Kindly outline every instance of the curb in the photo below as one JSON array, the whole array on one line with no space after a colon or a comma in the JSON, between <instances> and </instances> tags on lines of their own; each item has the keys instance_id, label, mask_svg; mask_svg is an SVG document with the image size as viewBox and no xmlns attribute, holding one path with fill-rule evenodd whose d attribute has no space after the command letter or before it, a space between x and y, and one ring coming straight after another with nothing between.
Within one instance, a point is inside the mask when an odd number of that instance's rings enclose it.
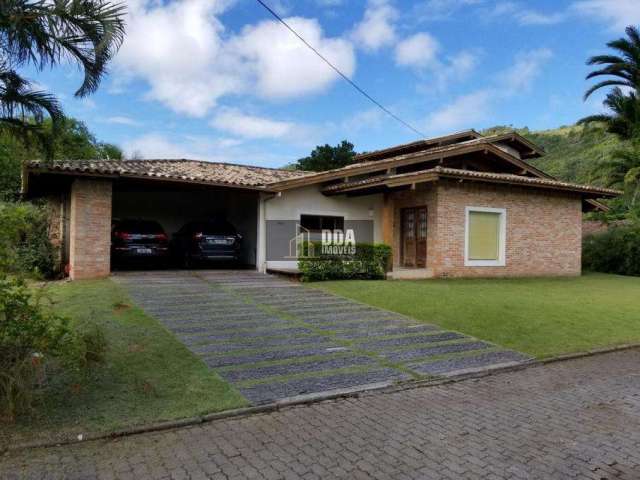
<instances>
[{"instance_id":1,"label":"curb","mask_svg":"<svg viewBox=\"0 0 640 480\"><path fill-rule=\"evenodd\" d=\"M0 451L0 455L23 450L39 448L47 448L78 444L90 441L103 440L109 440L141 434L164 431L179 428L198 425L224 419L276 412L282 409L298 406L315 404L319 402L358 397L375 394L390 394L413 389L439 386L506 373L518 371L534 367L541 367L548 364L573 360L599 355L640 348L640 343L625 344L609 348L594 349L582 352L562 355L540 360L533 360L517 363L506 364L493 368L461 373L450 377L426 380L410 380L398 383L386 382L333 391L325 393L304 395L286 398L266 405L242 408L213 413L177 420L149 424L115 431L107 433L94 433L84 434L55 441L37 441L11 445Z\"/></svg>"}]
</instances>

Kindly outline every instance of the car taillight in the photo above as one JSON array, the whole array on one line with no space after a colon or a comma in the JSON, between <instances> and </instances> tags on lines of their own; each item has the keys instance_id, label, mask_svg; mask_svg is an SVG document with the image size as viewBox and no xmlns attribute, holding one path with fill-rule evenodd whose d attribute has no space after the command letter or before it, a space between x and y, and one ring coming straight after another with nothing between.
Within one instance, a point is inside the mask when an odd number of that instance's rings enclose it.
<instances>
[{"instance_id":1,"label":"car taillight","mask_svg":"<svg viewBox=\"0 0 640 480\"><path fill-rule=\"evenodd\" d=\"M168 240L168 236L164 233L159 233L161 234L156 234L156 238L161 241L166 241Z\"/></svg>"},{"instance_id":2,"label":"car taillight","mask_svg":"<svg viewBox=\"0 0 640 480\"><path fill-rule=\"evenodd\" d=\"M116 238L122 239L123 240L127 240L131 238L131 234L130 234L126 232L116 231L115 234Z\"/></svg>"},{"instance_id":3,"label":"car taillight","mask_svg":"<svg viewBox=\"0 0 640 480\"><path fill-rule=\"evenodd\" d=\"M196 233L193 236L193 238L194 240L198 240L202 239L203 235L202 233Z\"/></svg>"}]
</instances>

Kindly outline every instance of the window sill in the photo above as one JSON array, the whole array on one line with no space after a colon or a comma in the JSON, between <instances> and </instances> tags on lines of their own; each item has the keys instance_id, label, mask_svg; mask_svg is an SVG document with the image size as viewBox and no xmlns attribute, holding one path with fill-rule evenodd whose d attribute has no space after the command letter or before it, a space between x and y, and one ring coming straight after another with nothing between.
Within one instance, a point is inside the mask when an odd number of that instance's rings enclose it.
<instances>
[{"instance_id":1,"label":"window sill","mask_svg":"<svg viewBox=\"0 0 640 480\"><path fill-rule=\"evenodd\" d=\"M465 260L465 267L505 267L506 265L504 261L486 260Z\"/></svg>"}]
</instances>

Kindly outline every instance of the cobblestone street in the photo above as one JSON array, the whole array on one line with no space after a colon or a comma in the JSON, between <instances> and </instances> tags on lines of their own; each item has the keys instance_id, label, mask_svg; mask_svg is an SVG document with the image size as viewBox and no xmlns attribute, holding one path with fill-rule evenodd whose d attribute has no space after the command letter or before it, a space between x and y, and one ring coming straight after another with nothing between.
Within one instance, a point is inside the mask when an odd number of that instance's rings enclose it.
<instances>
[{"instance_id":1,"label":"cobblestone street","mask_svg":"<svg viewBox=\"0 0 640 480\"><path fill-rule=\"evenodd\" d=\"M72 446L17 452L0 457L0 478L103 479L183 478L200 479L256 478L261 479L373 478L378 479L640 479L640 350L631 350L596 356L451 384L389 393L374 393L355 398L284 409L275 413L218 421L200 426Z\"/></svg>"}]
</instances>

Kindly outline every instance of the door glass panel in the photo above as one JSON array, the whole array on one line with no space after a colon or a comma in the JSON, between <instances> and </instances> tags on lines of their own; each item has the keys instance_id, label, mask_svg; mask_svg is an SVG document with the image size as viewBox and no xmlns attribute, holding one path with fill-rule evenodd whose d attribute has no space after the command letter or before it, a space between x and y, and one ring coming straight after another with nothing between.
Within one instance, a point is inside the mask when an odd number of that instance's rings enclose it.
<instances>
[{"instance_id":1,"label":"door glass panel","mask_svg":"<svg viewBox=\"0 0 640 480\"><path fill-rule=\"evenodd\" d=\"M414 238L414 232L415 228L414 223L414 211L410 210L406 212L405 222L405 232L406 238Z\"/></svg>"},{"instance_id":2,"label":"door glass panel","mask_svg":"<svg viewBox=\"0 0 640 480\"><path fill-rule=\"evenodd\" d=\"M419 211L418 222L418 238L422 240L426 238L427 234L427 213L425 209L420 209Z\"/></svg>"}]
</instances>

